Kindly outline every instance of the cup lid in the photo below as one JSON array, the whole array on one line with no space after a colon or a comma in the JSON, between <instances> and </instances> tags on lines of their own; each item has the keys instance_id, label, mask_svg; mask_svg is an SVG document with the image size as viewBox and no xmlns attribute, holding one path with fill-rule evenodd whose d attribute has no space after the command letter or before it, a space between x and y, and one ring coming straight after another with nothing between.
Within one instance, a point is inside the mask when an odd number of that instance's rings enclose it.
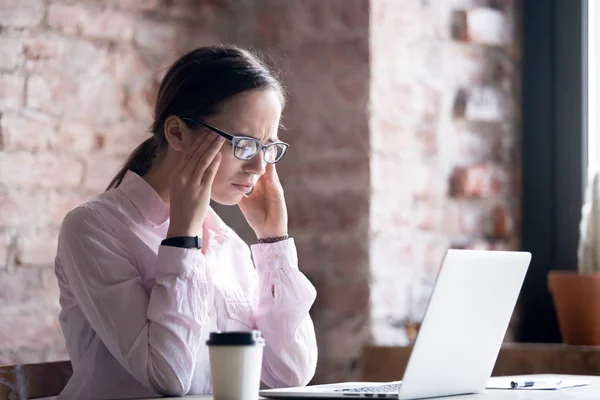
<instances>
[{"instance_id":1,"label":"cup lid","mask_svg":"<svg viewBox=\"0 0 600 400\"><path fill-rule=\"evenodd\" d=\"M209 346L237 346L260 345L264 345L265 341L260 330L255 330L251 331L229 332L210 332L209 339L206 343Z\"/></svg>"}]
</instances>

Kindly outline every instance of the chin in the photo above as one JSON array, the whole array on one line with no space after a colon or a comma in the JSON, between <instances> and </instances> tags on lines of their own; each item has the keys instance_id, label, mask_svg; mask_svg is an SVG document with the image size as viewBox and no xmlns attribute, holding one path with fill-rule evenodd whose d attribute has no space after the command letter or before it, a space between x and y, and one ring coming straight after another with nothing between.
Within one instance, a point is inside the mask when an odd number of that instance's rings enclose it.
<instances>
[{"instance_id":1,"label":"chin","mask_svg":"<svg viewBox=\"0 0 600 400\"><path fill-rule=\"evenodd\" d=\"M236 205L243 199L244 195L240 193L213 193L210 199L221 205L230 206Z\"/></svg>"}]
</instances>

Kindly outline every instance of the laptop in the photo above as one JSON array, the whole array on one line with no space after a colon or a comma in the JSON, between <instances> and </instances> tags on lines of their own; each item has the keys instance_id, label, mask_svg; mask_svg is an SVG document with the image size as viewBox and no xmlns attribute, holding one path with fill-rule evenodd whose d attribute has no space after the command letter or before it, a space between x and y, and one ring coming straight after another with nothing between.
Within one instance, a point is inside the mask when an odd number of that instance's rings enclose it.
<instances>
[{"instance_id":1,"label":"laptop","mask_svg":"<svg viewBox=\"0 0 600 400\"><path fill-rule=\"evenodd\" d=\"M383 383L353 382L278 389L261 390L260 395L267 398L364 398L417 399L484 392L489 380L503 341L531 259L529 252L469 250L452 249L447 251L444 257L404 374L401 381Z\"/></svg>"}]
</instances>

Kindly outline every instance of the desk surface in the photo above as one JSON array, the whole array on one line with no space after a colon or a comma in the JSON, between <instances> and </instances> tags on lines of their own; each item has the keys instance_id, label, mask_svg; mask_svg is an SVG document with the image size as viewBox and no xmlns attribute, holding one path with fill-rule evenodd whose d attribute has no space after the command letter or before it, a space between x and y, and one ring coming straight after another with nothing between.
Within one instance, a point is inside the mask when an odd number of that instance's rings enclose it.
<instances>
[{"instance_id":1,"label":"desk surface","mask_svg":"<svg viewBox=\"0 0 600 400\"><path fill-rule=\"evenodd\" d=\"M567 379L568 377L589 379L593 382L590 385L556 390L511 390L489 389L483 393L448 397L442 399L463 400L513 399L524 400L537 400L560 399L600 399L600 376L584 376L562 375L555 376ZM182 399L191 400L212 400L213 396L186 396ZM528 377L535 377L535 375L520 375L519 378ZM156 400L154 399L139 399L142 400Z\"/></svg>"}]
</instances>

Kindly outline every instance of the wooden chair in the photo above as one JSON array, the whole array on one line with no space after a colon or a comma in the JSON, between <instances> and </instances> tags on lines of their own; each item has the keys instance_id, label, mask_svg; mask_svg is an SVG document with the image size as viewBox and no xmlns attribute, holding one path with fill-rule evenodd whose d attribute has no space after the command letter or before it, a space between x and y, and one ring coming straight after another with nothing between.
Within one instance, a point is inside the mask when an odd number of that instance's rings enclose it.
<instances>
[{"instance_id":1,"label":"wooden chair","mask_svg":"<svg viewBox=\"0 0 600 400\"><path fill-rule=\"evenodd\" d=\"M5 366L0 366L0 400L10 399L21 400L57 396L66 385L72 374L72 366L70 361L53 362Z\"/></svg>"}]
</instances>

